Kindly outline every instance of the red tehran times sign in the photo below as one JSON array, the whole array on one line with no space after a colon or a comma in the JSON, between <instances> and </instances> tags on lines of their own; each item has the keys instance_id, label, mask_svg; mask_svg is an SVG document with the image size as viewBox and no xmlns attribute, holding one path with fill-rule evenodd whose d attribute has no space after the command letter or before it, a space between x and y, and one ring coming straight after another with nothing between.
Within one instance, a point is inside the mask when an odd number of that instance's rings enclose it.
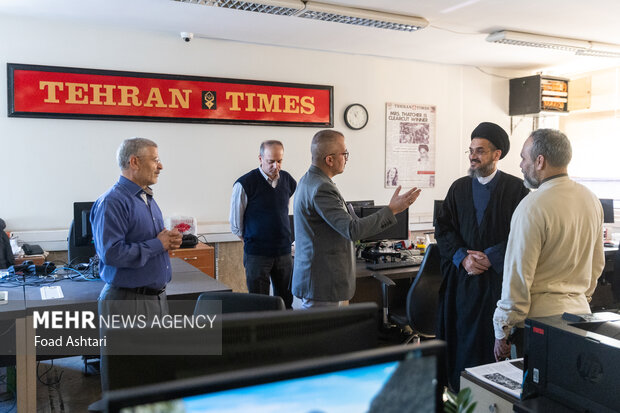
<instances>
[{"instance_id":1,"label":"red tehran times sign","mask_svg":"<svg viewBox=\"0 0 620 413\"><path fill-rule=\"evenodd\" d=\"M173 75L16 64L8 63L8 117L28 117L182 122L328 127L333 127L333 86L327 86Z\"/></svg>"}]
</instances>

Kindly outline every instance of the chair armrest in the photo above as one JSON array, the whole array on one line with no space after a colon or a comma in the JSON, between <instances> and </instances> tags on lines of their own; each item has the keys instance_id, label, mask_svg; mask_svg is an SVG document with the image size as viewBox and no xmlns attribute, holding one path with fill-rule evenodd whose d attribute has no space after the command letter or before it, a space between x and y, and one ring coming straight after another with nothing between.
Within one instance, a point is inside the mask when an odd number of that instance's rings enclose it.
<instances>
[{"instance_id":1,"label":"chair armrest","mask_svg":"<svg viewBox=\"0 0 620 413\"><path fill-rule=\"evenodd\" d=\"M373 271L372 276L374 278L383 284L387 286L395 286L396 284L393 280L386 276L382 274Z\"/></svg>"},{"instance_id":2,"label":"chair armrest","mask_svg":"<svg viewBox=\"0 0 620 413\"><path fill-rule=\"evenodd\" d=\"M389 314L388 301L389 303L388 293L389 287L395 286L396 284L393 280L386 276L382 274L376 272L372 272L372 277L381 283L382 295L382 320L383 326L387 328L391 327L389 320Z\"/></svg>"}]
</instances>

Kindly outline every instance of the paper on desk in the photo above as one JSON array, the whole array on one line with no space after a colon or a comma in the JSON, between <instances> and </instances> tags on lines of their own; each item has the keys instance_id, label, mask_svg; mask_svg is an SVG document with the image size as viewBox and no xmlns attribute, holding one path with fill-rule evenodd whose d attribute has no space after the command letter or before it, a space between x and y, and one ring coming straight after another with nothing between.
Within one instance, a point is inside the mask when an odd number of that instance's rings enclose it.
<instances>
[{"instance_id":1,"label":"paper on desk","mask_svg":"<svg viewBox=\"0 0 620 413\"><path fill-rule=\"evenodd\" d=\"M522 366L523 358L510 360L468 368L465 370L476 378L497 388L517 398L520 398L522 388L523 370L515 365L516 364Z\"/></svg>"},{"instance_id":2,"label":"paper on desk","mask_svg":"<svg viewBox=\"0 0 620 413\"><path fill-rule=\"evenodd\" d=\"M42 300L55 299L63 298L65 296L64 295L60 286L46 286L40 288L40 292L41 294Z\"/></svg>"}]
</instances>

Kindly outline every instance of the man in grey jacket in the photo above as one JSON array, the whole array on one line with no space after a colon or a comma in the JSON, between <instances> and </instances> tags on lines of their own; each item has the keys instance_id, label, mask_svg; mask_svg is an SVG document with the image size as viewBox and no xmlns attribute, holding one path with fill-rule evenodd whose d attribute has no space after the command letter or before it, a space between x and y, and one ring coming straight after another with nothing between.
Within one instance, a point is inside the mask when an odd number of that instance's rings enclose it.
<instances>
[{"instance_id":1,"label":"man in grey jacket","mask_svg":"<svg viewBox=\"0 0 620 413\"><path fill-rule=\"evenodd\" d=\"M364 218L358 218L349 214L344 200L331 178L343 172L349 155L343 134L333 130L322 130L314 135L311 146L312 164L307 172L299 182L294 201L295 256L292 286L293 295L301 299L303 308L323 306L337 306L339 302L351 299L355 291L355 264L354 241L376 234L397 223L394 215L409 207L419 197L420 189L414 188L400 195L400 185L395 191L389 204L376 213Z\"/></svg>"}]
</instances>

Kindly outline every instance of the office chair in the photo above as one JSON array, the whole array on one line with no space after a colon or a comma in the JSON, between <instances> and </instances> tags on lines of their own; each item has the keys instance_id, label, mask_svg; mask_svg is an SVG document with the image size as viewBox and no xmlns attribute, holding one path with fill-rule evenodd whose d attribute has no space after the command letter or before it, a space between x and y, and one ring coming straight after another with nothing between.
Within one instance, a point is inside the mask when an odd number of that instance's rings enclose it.
<instances>
[{"instance_id":1,"label":"office chair","mask_svg":"<svg viewBox=\"0 0 620 413\"><path fill-rule=\"evenodd\" d=\"M611 283L613 298L615 304L620 303L620 244L615 254L615 256L613 260L614 268L613 274L611 276Z\"/></svg>"},{"instance_id":2,"label":"office chair","mask_svg":"<svg viewBox=\"0 0 620 413\"><path fill-rule=\"evenodd\" d=\"M221 300L222 304L222 313L251 312L260 311L281 310L285 310L285 304L282 298L278 296L269 296L261 294L247 293L223 292L204 292L198 298L194 311L194 316L210 312L206 305L206 301Z\"/></svg>"},{"instance_id":3,"label":"office chair","mask_svg":"<svg viewBox=\"0 0 620 413\"><path fill-rule=\"evenodd\" d=\"M436 323L438 304L439 290L443 277L440 270L440 258L439 249L436 244L429 244L417 274L407 293L406 301L387 308L388 319L402 329L411 328L412 332L405 343L419 343L420 337L431 338L435 336Z\"/></svg>"}]
</instances>

